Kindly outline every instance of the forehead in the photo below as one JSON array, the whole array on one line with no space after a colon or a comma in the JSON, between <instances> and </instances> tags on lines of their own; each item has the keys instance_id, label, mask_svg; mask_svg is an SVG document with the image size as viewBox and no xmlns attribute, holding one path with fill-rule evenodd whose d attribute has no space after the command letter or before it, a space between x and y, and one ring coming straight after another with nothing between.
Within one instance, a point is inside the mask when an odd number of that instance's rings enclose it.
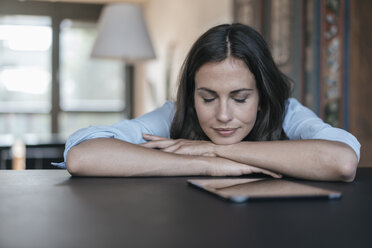
<instances>
[{"instance_id":1,"label":"forehead","mask_svg":"<svg viewBox=\"0 0 372 248\"><path fill-rule=\"evenodd\" d=\"M254 76L251 72L247 66L242 60L233 58L230 57L220 62L213 62L207 63L200 67L196 74L195 79L195 87L197 88L204 87L209 88L215 91L233 90L239 88L247 88L254 89L256 88L256 84Z\"/></svg>"}]
</instances>

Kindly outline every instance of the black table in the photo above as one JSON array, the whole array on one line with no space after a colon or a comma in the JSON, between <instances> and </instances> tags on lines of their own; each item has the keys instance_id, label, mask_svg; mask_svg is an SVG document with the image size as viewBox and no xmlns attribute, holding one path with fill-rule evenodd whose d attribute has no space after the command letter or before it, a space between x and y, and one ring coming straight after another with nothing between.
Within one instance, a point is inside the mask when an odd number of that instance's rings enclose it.
<instances>
[{"instance_id":1,"label":"black table","mask_svg":"<svg viewBox=\"0 0 372 248\"><path fill-rule=\"evenodd\" d=\"M0 247L168 247L349 247L372 247L372 168L359 168L356 180L352 183L304 182L307 184L342 191L343 197L339 200L325 200L317 199L256 201L241 204L231 203L187 185L186 177L158 178L88 178L70 177L65 170L50 170L0 171Z\"/></svg>"}]
</instances>

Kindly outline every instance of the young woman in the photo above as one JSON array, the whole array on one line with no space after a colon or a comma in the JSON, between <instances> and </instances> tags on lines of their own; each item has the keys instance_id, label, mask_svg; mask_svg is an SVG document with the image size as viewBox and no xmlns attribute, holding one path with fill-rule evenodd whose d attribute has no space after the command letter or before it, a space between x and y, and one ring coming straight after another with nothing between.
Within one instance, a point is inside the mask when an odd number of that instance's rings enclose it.
<instances>
[{"instance_id":1,"label":"young woman","mask_svg":"<svg viewBox=\"0 0 372 248\"><path fill-rule=\"evenodd\" d=\"M275 177L288 176L313 180L329 180L350 181L354 179L360 152L360 145L354 136L345 131L326 124L311 111L289 96L290 92L290 81L277 68L263 38L253 29L242 24L218 25L209 30L196 41L185 60L181 73L176 103L168 102L152 112L132 120L124 120L116 125L91 127L80 130L70 136L66 144L65 162L58 165L65 166L72 175L91 176L164 176L187 175L236 176L253 173L263 173Z\"/></svg>"}]
</instances>

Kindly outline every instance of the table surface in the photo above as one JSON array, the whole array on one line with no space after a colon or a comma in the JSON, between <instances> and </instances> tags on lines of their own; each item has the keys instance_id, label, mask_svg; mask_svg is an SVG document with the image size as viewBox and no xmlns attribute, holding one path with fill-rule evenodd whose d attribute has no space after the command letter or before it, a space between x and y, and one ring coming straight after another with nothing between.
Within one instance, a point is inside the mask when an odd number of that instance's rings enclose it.
<instances>
[{"instance_id":1,"label":"table surface","mask_svg":"<svg viewBox=\"0 0 372 248\"><path fill-rule=\"evenodd\" d=\"M189 177L125 178L94 178L72 177L64 170L50 170L0 171L0 247L172 247L372 247L372 168L359 168L356 180L352 183L302 182L307 184L340 191L344 194L340 200L310 199L253 201L240 204L229 202L190 186L185 182Z\"/></svg>"}]
</instances>

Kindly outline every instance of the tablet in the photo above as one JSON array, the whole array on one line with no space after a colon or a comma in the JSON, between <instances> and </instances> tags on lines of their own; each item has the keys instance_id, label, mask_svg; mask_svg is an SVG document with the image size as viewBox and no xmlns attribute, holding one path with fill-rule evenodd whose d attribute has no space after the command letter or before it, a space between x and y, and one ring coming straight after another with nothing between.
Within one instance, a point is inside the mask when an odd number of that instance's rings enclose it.
<instances>
[{"instance_id":1,"label":"tablet","mask_svg":"<svg viewBox=\"0 0 372 248\"><path fill-rule=\"evenodd\" d=\"M243 202L256 199L282 199L305 198L315 198L338 199L342 196L341 192L320 188L282 179L262 178L232 178L227 179L191 179L186 181L190 184L214 194L227 200L235 202Z\"/></svg>"}]
</instances>

